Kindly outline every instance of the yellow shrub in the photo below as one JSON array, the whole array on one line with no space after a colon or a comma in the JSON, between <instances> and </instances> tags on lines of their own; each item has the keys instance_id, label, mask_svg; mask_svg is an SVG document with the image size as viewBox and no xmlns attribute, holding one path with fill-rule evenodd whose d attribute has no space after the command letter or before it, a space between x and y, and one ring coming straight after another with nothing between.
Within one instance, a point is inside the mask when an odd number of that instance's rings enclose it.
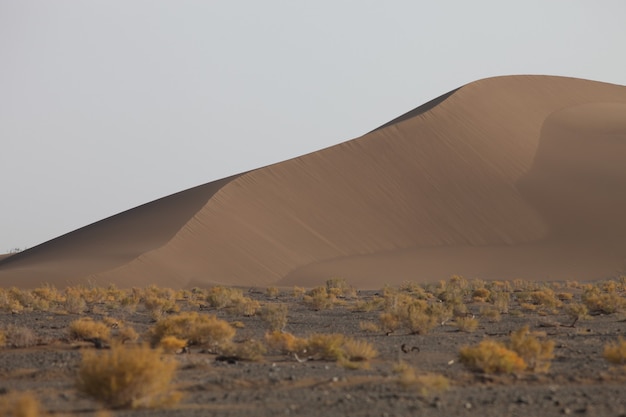
<instances>
[{"instance_id":1,"label":"yellow shrub","mask_svg":"<svg viewBox=\"0 0 626 417\"><path fill-rule=\"evenodd\" d=\"M232 306L243 298L244 298L242 290L237 288L225 287L218 286L212 288L208 290L208 294L206 299L210 306L215 308L220 309Z\"/></svg>"},{"instance_id":2,"label":"yellow shrub","mask_svg":"<svg viewBox=\"0 0 626 417\"><path fill-rule=\"evenodd\" d=\"M154 350L146 345L127 347L115 343L109 351L96 351L90 350L84 351L77 378L77 388L82 392L111 408L124 408L153 407L178 402L179 396L171 392L170 384L176 369L176 362L171 360L164 360L160 350Z\"/></svg>"},{"instance_id":3,"label":"yellow shrub","mask_svg":"<svg viewBox=\"0 0 626 417\"><path fill-rule=\"evenodd\" d=\"M268 287L266 290L267 297L268 296L274 298L278 297L280 293L279 289L275 287Z\"/></svg>"},{"instance_id":4,"label":"yellow shrub","mask_svg":"<svg viewBox=\"0 0 626 417\"><path fill-rule=\"evenodd\" d=\"M40 404L34 395L29 392L17 392L6 395L0 396L0 416L13 417L39 417L44 415L40 408Z\"/></svg>"},{"instance_id":5,"label":"yellow shrub","mask_svg":"<svg viewBox=\"0 0 626 417\"><path fill-rule=\"evenodd\" d=\"M149 331L151 342L155 346L164 336L175 336L179 338L188 340L190 344L215 347L228 342L234 337L236 330L227 322L218 318L213 315L201 314L194 312L185 312L159 320Z\"/></svg>"},{"instance_id":6,"label":"yellow shrub","mask_svg":"<svg viewBox=\"0 0 626 417\"><path fill-rule=\"evenodd\" d=\"M517 331L512 333L508 344L508 348L514 351L524 360L529 370L539 372L544 372L548 370L550 365L550 361L553 357L554 342L550 340L539 340L538 335L530 332L527 325Z\"/></svg>"},{"instance_id":7,"label":"yellow shrub","mask_svg":"<svg viewBox=\"0 0 626 417\"><path fill-rule=\"evenodd\" d=\"M164 352L169 353L177 353L186 347L188 343L187 340L181 339L175 336L165 336L159 341L159 345L163 350Z\"/></svg>"},{"instance_id":8,"label":"yellow shrub","mask_svg":"<svg viewBox=\"0 0 626 417\"><path fill-rule=\"evenodd\" d=\"M379 317L380 325L386 333L391 333L395 331L399 327L400 323L400 319L396 314L392 313L388 313L384 312L386 313L381 313Z\"/></svg>"},{"instance_id":9,"label":"yellow shrub","mask_svg":"<svg viewBox=\"0 0 626 417\"><path fill-rule=\"evenodd\" d=\"M303 298L304 303L316 310L324 310L332 308L337 301L335 294L329 293L326 287L320 287L322 286L311 289Z\"/></svg>"},{"instance_id":10,"label":"yellow shrub","mask_svg":"<svg viewBox=\"0 0 626 417\"><path fill-rule=\"evenodd\" d=\"M101 322L97 322L89 318L81 318L70 323L69 330L69 335L71 339L80 340L88 340L97 338L106 341L110 339L110 327Z\"/></svg>"},{"instance_id":11,"label":"yellow shrub","mask_svg":"<svg viewBox=\"0 0 626 417\"><path fill-rule=\"evenodd\" d=\"M263 307L261 312L261 316L263 320L268 324L270 330L282 330L286 326L287 322L288 304L268 304Z\"/></svg>"},{"instance_id":12,"label":"yellow shrub","mask_svg":"<svg viewBox=\"0 0 626 417\"><path fill-rule=\"evenodd\" d=\"M399 374L397 380L398 384L405 388L416 390L420 395L427 396L445 391L449 388L450 382L445 376L431 373L419 374L417 372L414 368L403 362L400 362L394 365L394 372Z\"/></svg>"},{"instance_id":13,"label":"yellow shrub","mask_svg":"<svg viewBox=\"0 0 626 417\"><path fill-rule=\"evenodd\" d=\"M114 338L122 343L130 342L134 342L138 339L139 335L138 334L133 327L126 325L121 326L118 330L114 336Z\"/></svg>"},{"instance_id":14,"label":"yellow shrub","mask_svg":"<svg viewBox=\"0 0 626 417\"><path fill-rule=\"evenodd\" d=\"M247 361L260 361L263 359L263 355L268 351L262 342L255 340L247 340L239 343L227 343L222 349L222 354L235 357L240 360Z\"/></svg>"},{"instance_id":15,"label":"yellow shrub","mask_svg":"<svg viewBox=\"0 0 626 417\"><path fill-rule=\"evenodd\" d=\"M455 321L455 323L459 330L470 333L475 331L478 328L479 322L476 318L470 317L457 317Z\"/></svg>"},{"instance_id":16,"label":"yellow shrub","mask_svg":"<svg viewBox=\"0 0 626 417\"><path fill-rule=\"evenodd\" d=\"M351 339L347 338L349 339L345 339L342 348L342 357L346 360L350 362L365 362L375 358L378 354L377 350L369 343L365 341Z\"/></svg>"},{"instance_id":17,"label":"yellow shrub","mask_svg":"<svg viewBox=\"0 0 626 417\"><path fill-rule=\"evenodd\" d=\"M626 364L626 341L621 336L617 342L613 342L608 344L604 347L603 357L608 361L615 364Z\"/></svg>"},{"instance_id":18,"label":"yellow shrub","mask_svg":"<svg viewBox=\"0 0 626 417\"><path fill-rule=\"evenodd\" d=\"M312 356L324 360L338 360L342 354L342 349L345 338L342 334L334 333L336 334L325 334L317 333L312 335L308 338L307 345L307 352Z\"/></svg>"},{"instance_id":19,"label":"yellow shrub","mask_svg":"<svg viewBox=\"0 0 626 417\"><path fill-rule=\"evenodd\" d=\"M369 332L378 332L381 330L379 326L376 323L368 321L362 321L359 323L359 327L362 331Z\"/></svg>"},{"instance_id":20,"label":"yellow shrub","mask_svg":"<svg viewBox=\"0 0 626 417\"><path fill-rule=\"evenodd\" d=\"M284 354L297 353L303 352L307 347L307 340L294 336L293 334L276 330L265 334L265 340L270 350Z\"/></svg>"},{"instance_id":21,"label":"yellow shrub","mask_svg":"<svg viewBox=\"0 0 626 417\"><path fill-rule=\"evenodd\" d=\"M526 366L525 362L518 354L513 351L508 349L500 343L490 340L484 340L474 347L466 346L461 348L459 352L460 362L473 370L481 371L487 373L511 373L524 370Z\"/></svg>"}]
</instances>

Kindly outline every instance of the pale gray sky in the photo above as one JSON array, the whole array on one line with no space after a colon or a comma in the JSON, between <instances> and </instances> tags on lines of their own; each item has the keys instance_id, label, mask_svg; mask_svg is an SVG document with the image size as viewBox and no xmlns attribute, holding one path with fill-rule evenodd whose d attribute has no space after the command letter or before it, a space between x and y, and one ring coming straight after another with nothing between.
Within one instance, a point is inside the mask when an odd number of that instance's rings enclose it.
<instances>
[{"instance_id":1,"label":"pale gray sky","mask_svg":"<svg viewBox=\"0 0 626 417\"><path fill-rule=\"evenodd\" d=\"M304 154L357 137L429 100L469 82L490 76L516 74L545 74L571 76L626 85L626 1L525 0L521 2L493 1L305 1L73 0L0 0L0 253L15 247L30 247L116 213L190 187Z\"/></svg>"}]
</instances>

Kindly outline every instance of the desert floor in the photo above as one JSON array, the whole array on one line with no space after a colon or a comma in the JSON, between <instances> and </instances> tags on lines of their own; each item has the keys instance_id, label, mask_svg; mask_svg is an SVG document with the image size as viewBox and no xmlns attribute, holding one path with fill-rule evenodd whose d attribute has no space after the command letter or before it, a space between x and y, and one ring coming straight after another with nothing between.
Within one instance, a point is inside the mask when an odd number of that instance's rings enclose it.
<instances>
[{"instance_id":1,"label":"desert floor","mask_svg":"<svg viewBox=\"0 0 626 417\"><path fill-rule=\"evenodd\" d=\"M348 369L337 362L297 356L268 351L260 361L227 360L200 347L191 346L189 353L167 355L179 362L173 385L184 395L179 403L168 408L108 410L76 389L75 382L83 351L95 350L94 343L69 338L69 324L81 317L120 322L133 327L142 339L155 322L155 313L140 301L130 309L103 297L100 301L88 301L84 313L71 314L59 307L40 310L28 307L0 312L0 328L24 326L32 330L36 338L33 346L17 347L6 346L0 350L0 401L25 390L33 393L43 411L51 415L83 416L94 415L132 416L270 416L284 415L313 416L435 416L559 416L563 415L626 416L626 368L610 363L602 356L606 345L617 342L626 329L626 285L623 279L606 284L550 283L488 283L469 281L440 283L422 287L411 286L375 291L342 290L317 303L297 289L242 289L243 297L260 302L258 307L279 303L288 305L287 324L283 330L303 338L314 333L337 333L368 342L376 348L378 355L359 369ZM546 372L528 370L511 374L485 373L471 370L459 362L459 349L464 345L474 346L484 339L504 341L524 324L541 339L554 341L554 355ZM429 303L449 303L451 294L459 295L465 308L457 308L444 322L421 334L413 334L403 325L389 334L383 329L375 330L385 309L405 295L424 299ZM178 309L214 315L238 326L234 341L263 340L269 326L262 314L241 315L226 307L219 308L206 305L203 292L170 292ZM401 361L415 368L417 379L404 385L394 368ZM498 304L478 288L487 288L493 296L497 286L509 295L507 302ZM478 328L460 330L461 317L478 319ZM588 315L582 314L573 326L573 306L588 305ZM445 376L449 382L447 389L435 387L433 374ZM599 289L595 300L589 297L591 287Z\"/></svg>"}]
</instances>

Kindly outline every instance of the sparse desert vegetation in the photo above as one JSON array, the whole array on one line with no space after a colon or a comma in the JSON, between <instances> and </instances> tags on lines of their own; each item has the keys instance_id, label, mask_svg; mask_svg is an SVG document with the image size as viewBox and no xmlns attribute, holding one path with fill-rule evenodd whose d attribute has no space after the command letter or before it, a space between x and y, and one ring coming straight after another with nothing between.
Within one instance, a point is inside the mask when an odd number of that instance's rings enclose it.
<instances>
[{"instance_id":1,"label":"sparse desert vegetation","mask_svg":"<svg viewBox=\"0 0 626 417\"><path fill-rule=\"evenodd\" d=\"M234 410L243 400L276 412L285 405L305 414L304 407L315 411L318 397L352 411L364 406L345 398L380 398L369 403L371 407L390 394L399 397L400 405L437 410L437 404L467 398L467 402L496 391L504 399L510 391L534 393L535 387L562 387L563 392L573 391L551 406L552 414L565 414L576 390L594 392L602 386L623 389L626 343L621 335L626 317L626 278L592 283L565 282L559 283L481 281L456 277L426 286L408 282L396 288L387 287L376 291L358 291L340 278L311 289L250 289L219 287L176 290L154 287L128 289L87 287L20 289L0 289L0 343L2 367L0 405L39 410L30 415L57 414L89 409L92 414L105 407L114 415L124 409L159 406L168 415L183 415L190 406ZM271 402L255 403L254 392L262 392ZM60 381L59 389L48 387L49 378ZM56 389L69 392L63 396L50 393ZM487 383L492 391L475 391Z\"/></svg>"}]
</instances>

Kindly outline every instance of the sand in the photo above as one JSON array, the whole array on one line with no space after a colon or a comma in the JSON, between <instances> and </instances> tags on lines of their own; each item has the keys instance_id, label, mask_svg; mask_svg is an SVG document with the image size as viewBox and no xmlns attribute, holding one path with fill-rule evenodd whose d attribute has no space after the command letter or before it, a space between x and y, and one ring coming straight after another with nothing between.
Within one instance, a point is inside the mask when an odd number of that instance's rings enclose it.
<instances>
[{"instance_id":1,"label":"sand","mask_svg":"<svg viewBox=\"0 0 626 417\"><path fill-rule=\"evenodd\" d=\"M57 286L89 282L130 287L153 283L176 288L220 284L243 286L312 286L334 277L342 277L361 290L405 281L432 282L455 274L484 279L592 280L616 276L626 271L626 144L626 87L591 81L553 76L511 76L485 79L464 86L426 104L358 138L310 154L191 189L116 215L0 261L0 286L34 287L48 282Z\"/></svg>"}]
</instances>

